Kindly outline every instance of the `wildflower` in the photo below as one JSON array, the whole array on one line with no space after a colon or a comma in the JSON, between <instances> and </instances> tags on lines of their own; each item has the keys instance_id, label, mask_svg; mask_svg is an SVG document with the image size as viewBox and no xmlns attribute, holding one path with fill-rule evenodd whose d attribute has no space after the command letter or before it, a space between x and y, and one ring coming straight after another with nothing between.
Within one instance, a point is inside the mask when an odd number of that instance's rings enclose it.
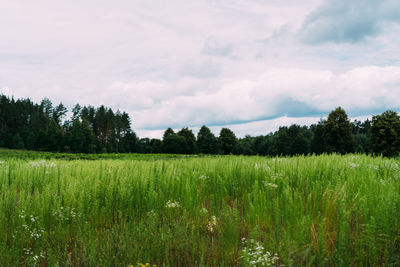
<instances>
[{"instance_id":1,"label":"wildflower","mask_svg":"<svg viewBox=\"0 0 400 267\"><path fill-rule=\"evenodd\" d=\"M46 166L49 167L56 167L57 166L55 162L51 162Z\"/></svg>"},{"instance_id":2,"label":"wildflower","mask_svg":"<svg viewBox=\"0 0 400 267\"><path fill-rule=\"evenodd\" d=\"M23 248L23 250L24 254L29 255L33 254L32 253L31 248Z\"/></svg>"},{"instance_id":3,"label":"wildflower","mask_svg":"<svg viewBox=\"0 0 400 267\"><path fill-rule=\"evenodd\" d=\"M151 217L155 217L156 216L156 212L153 210L149 210L151 211L147 212L147 216Z\"/></svg>"},{"instance_id":4,"label":"wildflower","mask_svg":"<svg viewBox=\"0 0 400 267\"><path fill-rule=\"evenodd\" d=\"M167 208L179 208L180 206L181 205L177 202L173 202L169 200L168 200L165 206Z\"/></svg>"},{"instance_id":5,"label":"wildflower","mask_svg":"<svg viewBox=\"0 0 400 267\"><path fill-rule=\"evenodd\" d=\"M30 217L31 222L35 222L37 220L37 216L36 219L32 214Z\"/></svg>"},{"instance_id":6,"label":"wildflower","mask_svg":"<svg viewBox=\"0 0 400 267\"><path fill-rule=\"evenodd\" d=\"M355 168L359 166L358 164L352 163L350 165L351 168Z\"/></svg>"},{"instance_id":7,"label":"wildflower","mask_svg":"<svg viewBox=\"0 0 400 267\"><path fill-rule=\"evenodd\" d=\"M241 242L244 244L244 248L240 252L240 259L244 264L246 266L283 266L281 265L277 265L279 261L278 253L273 255L268 251L266 251L262 244L252 239L247 243L244 237Z\"/></svg>"},{"instance_id":8,"label":"wildflower","mask_svg":"<svg viewBox=\"0 0 400 267\"><path fill-rule=\"evenodd\" d=\"M209 178L207 175L200 175L199 178L199 180L205 180Z\"/></svg>"},{"instance_id":9,"label":"wildflower","mask_svg":"<svg viewBox=\"0 0 400 267\"><path fill-rule=\"evenodd\" d=\"M65 207L60 207L59 210L57 210L53 212L53 216L55 216L57 221L64 222L68 222L72 221L81 216L81 214L76 212L74 209L75 208L68 208L70 207L64 208Z\"/></svg>"},{"instance_id":10,"label":"wildflower","mask_svg":"<svg viewBox=\"0 0 400 267\"><path fill-rule=\"evenodd\" d=\"M266 182L264 182L264 185L267 187L276 188L279 186L277 184Z\"/></svg>"},{"instance_id":11,"label":"wildflower","mask_svg":"<svg viewBox=\"0 0 400 267\"><path fill-rule=\"evenodd\" d=\"M217 225L217 221L216 216L212 216L210 221L208 222L207 226L207 230L211 233L213 233L215 229L215 228Z\"/></svg>"},{"instance_id":12,"label":"wildflower","mask_svg":"<svg viewBox=\"0 0 400 267\"><path fill-rule=\"evenodd\" d=\"M22 209L20 213L19 214L20 219L21 218L25 218L26 214L25 216L25 211L23 210Z\"/></svg>"},{"instance_id":13,"label":"wildflower","mask_svg":"<svg viewBox=\"0 0 400 267\"><path fill-rule=\"evenodd\" d=\"M271 174L271 179L274 180L278 179L283 177L284 175L280 173L276 173L272 175Z\"/></svg>"},{"instance_id":14,"label":"wildflower","mask_svg":"<svg viewBox=\"0 0 400 267\"><path fill-rule=\"evenodd\" d=\"M58 165L54 162L50 162L48 163L47 164L45 160L42 160L38 161L31 161L27 163L32 167L37 167L35 168L43 167L47 167L52 168L57 166Z\"/></svg>"}]
</instances>

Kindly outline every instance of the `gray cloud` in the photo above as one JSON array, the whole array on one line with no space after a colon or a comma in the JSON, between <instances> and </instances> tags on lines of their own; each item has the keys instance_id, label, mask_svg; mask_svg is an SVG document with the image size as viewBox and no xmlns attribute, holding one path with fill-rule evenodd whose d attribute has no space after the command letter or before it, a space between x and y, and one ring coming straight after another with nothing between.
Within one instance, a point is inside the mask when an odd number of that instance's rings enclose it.
<instances>
[{"instance_id":1,"label":"gray cloud","mask_svg":"<svg viewBox=\"0 0 400 267\"><path fill-rule=\"evenodd\" d=\"M181 70L181 74L185 76L190 76L198 78L211 78L219 76L221 72L221 68L219 64L209 61L199 62L188 61L182 66Z\"/></svg>"},{"instance_id":2,"label":"gray cloud","mask_svg":"<svg viewBox=\"0 0 400 267\"><path fill-rule=\"evenodd\" d=\"M219 40L214 36L210 36L205 42L202 51L202 53L206 55L219 56L229 56L231 55L233 51L233 47L231 44L225 43Z\"/></svg>"},{"instance_id":3,"label":"gray cloud","mask_svg":"<svg viewBox=\"0 0 400 267\"><path fill-rule=\"evenodd\" d=\"M376 36L384 30L385 23L391 22L400 23L400 2L396 0L326 0L322 5L308 15L304 22L300 33L303 41L310 43L321 43L325 42L346 43L353 43L361 41L367 38Z\"/></svg>"}]
</instances>

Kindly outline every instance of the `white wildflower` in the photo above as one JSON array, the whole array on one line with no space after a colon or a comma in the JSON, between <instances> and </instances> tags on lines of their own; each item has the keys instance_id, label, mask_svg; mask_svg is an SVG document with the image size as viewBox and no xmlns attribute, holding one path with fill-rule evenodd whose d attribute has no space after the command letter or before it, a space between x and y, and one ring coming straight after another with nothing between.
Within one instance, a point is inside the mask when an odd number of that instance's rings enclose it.
<instances>
[{"instance_id":1,"label":"white wildflower","mask_svg":"<svg viewBox=\"0 0 400 267\"><path fill-rule=\"evenodd\" d=\"M209 177L210 176L204 175L200 175L199 178L199 180L207 180Z\"/></svg>"},{"instance_id":2,"label":"white wildflower","mask_svg":"<svg viewBox=\"0 0 400 267\"><path fill-rule=\"evenodd\" d=\"M35 255L33 257L32 255L32 260L35 262L37 262L39 258L39 256Z\"/></svg>"},{"instance_id":3,"label":"white wildflower","mask_svg":"<svg viewBox=\"0 0 400 267\"><path fill-rule=\"evenodd\" d=\"M21 218L25 218L26 214L25 216L25 211L23 210L22 209L20 213L19 214L20 219Z\"/></svg>"},{"instance_id":4,"label":"white wildflower","mask_svg":"<svg viewBox=\"0 0 400 267\"><path fill-rule=\"evenodd\" d=\"M38 220L38 219L37 215L36 217L32 215L30 217L31 222L36 222L34 221Z\"/></svg>"},{"instance_id":5,"label":"white wildflower","mask_svg":"<svg viewBox=\"0 0 400 267\"><path fill-rule=\"evenodd\" d=\"M212 216L210 221L208 222L207 226L207 230L211 233L213 233L215 230L216 225L217 227L217 221L216 216Z\"/></svg>"},{"instance_id":6,"label":"white wildflower","mask_svg":"<svg viewBox=\"0 0 400 267\"><path fill-rule=\"evenodd\" d=\"M151 211L147 212L147 216L151 217L155 217L156 216L156 212L153 210L149 210Z\"/></svg>"},{"instance_id":7,"label":"white wildflower","mask_svg":"<svg viewBox=\"0 0 400 267\"><path fill-rule=\"evenodd\" d=\"M78 213L72 208L67 207L65 208L61 206L59 209L53 212L53 216L55 216L57 221L64 222L69 222L74 220L75 219L80 217L81 215L82 214Z\"/></svg>"},{"instance_id":8,"label":"white wildflower","mask_svg":"<svg viewBox=\"0 0 400 267\"><path fill-rule=\"evenodd\" d=\"M33 254L32 253L31 248L23 248L23 250L24 254L29 255Z\"/></svg>"},{"instance_id":9,"label":"white wildflower","mask_svg":"<svg viewBox=\"0 0 400 267\"><path fill-rule=\"evenodd\" d=\"M272 174L271 177L272 180L280 179L280 178L284 177L284 175L280 173L274 173L276 174Z\"/></svg>"},{"instance_id":10,"label":"white wildflower","mask_svg":"<svg viewBox=\"0 0 400 267\"><path fill-rule=\"evenodd\" d=\"M57 166L58 165L54 162L46 162L45 160L42 160L38 161L31 161L27 163L32 167L37 167L35 168L44 167L53 168Z\"/></svg>"},{"instance_id":11,"label":"white wildflower","mask_svg":"<svg viewBox=\"0 0 400 267\"><path fill-rule=\"evenodd\" d=\"M279 186L277 184L266 182L264 182L264 185L267 187L276 188Z\"/></svg>"},{"instance_id":12,"label":"white wildflower","mask_svg":"<svg viewBox=\"0 0 400 267\"><path fill-rule=\"evenodd\" d=\"M269 251L266 251L262 244L252 239L247 243L244 237L242 240L244 247L240 252L240 259L245 266L276 266L279 262L279 258L277 254L272 255ZM278 266L283 266L282 264Z\"/></svg>"},{"instance_id":13,"label":"white wildflower","mask_svg":"<svg viewBox=\"0 0 400 267\"><path fill-rule=\"evenodd\" d=\"M57 164L55 162L51 162L46 166L49 167L57 167Z\"/></svg>"},{"instance_id":14,"label":"white wildflower","mask_svg":"<svg viewBox=\"0 0 400 267\"><path fill-rule=\"evenodd\" d=\"M359 164L351 163L350 166L352 168L360 167L359 166Z\"/></svg>"},{"instance_id":15,"label":"white wildflower","mask_svg":"<svg viewBox=\"0 0 400 267\"><path fill-rule=\"evenodd\" d=\"M174 202L170 200L168 200L165 206L167 208L179 208L180 206L181 205L177 202Z\"/></svg>"}]
</instances>

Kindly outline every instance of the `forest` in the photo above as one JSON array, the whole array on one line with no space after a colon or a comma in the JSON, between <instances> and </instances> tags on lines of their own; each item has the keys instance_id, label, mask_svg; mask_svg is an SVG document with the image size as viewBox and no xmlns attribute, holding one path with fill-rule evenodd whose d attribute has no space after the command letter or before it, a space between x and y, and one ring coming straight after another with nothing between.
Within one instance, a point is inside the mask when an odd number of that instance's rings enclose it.
<instances>
[{"instance_id":1,"label":"forest","mask_svg":"<svg viewBox=\"0 0 400 267\"><path fill-rule=\"evenodd\" d=\"M157 153L180 154L221 154L286 156L331 153L345 154L350 153L361 153L388 156L397 156L400 151L400 118L397 112L389 110L364 121L350 121L345 111L340 107L330 112L326 120L322 119L317 123L307 126L293 125L280 127L277 131L258 136L252 136L248 135L243 138L237 138L232 130L223 127L217 137L208 127L203 125L196 136L190 128L183 128L176 132L170 128L166 129L162 139L139 138L131 127L132 121L126 112L115 111L103 105L99 107L74 105L71 116L67 118L68 110L62 103L55 105L47 98L43 99L39 104L32 102L29 98L16 100L5 95L0 95L0 147L55 152L78 153Z\"/></svg>"}]
</instances>

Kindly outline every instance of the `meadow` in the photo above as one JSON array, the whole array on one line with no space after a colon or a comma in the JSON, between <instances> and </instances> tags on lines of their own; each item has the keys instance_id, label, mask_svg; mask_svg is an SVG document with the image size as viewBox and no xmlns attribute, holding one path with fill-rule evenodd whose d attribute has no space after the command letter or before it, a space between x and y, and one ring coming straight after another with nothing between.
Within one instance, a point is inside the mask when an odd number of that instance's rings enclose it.
<instances>
[{"instance_id":1,"label":"meadow","mask_svg":"<svg viewBox=\"0 0 400 267\"><path fill-rule=\"evenodd\" d=\"M90 160L69 160L50 157L19 158L7 156L0 159L0 266L236 266L400 266L400 162L395 159L375 158L363 155L329 155L283 158L231 156L199 157L172 157L152 155Z\"/></svg>"}]
</instances>

